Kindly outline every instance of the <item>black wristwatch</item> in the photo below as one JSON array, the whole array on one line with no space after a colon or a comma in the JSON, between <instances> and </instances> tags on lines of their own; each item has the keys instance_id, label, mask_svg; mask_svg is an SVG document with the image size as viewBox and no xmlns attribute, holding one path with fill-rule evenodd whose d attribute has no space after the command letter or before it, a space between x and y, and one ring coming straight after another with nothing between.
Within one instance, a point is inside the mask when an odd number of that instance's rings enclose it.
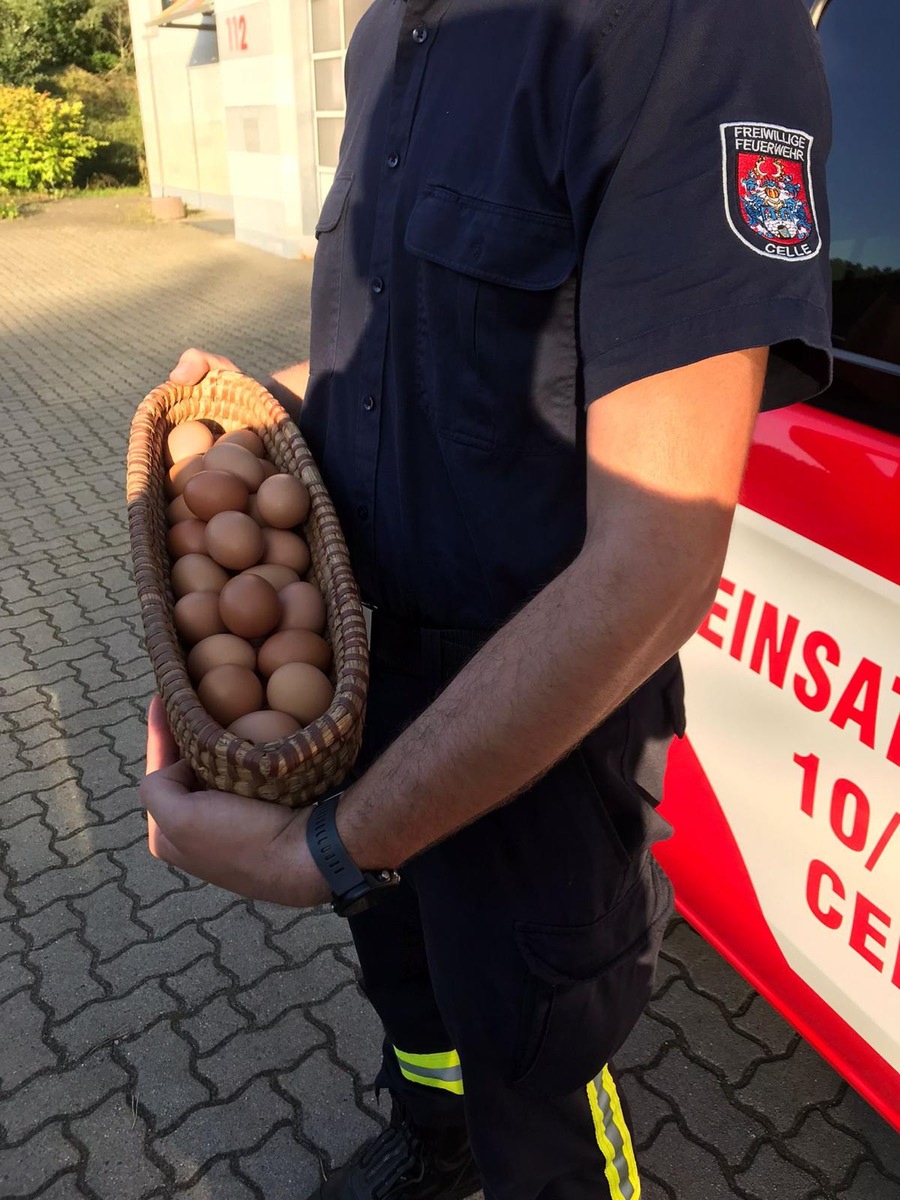
<instances>
[{"instance_id":1,"label":"black wristwatch","mask_svg":"<svg viewBox=\"0 0 900 1200\"><path fill-rule=\"evenodd\" d=\"M361 871L348 855L336 828L336 809L342 792L319 801L313 808L307 827L307 843L314 862L332 891L332 906L336 914L343 917L353 916L371 907L379 901L387 890L400 883L400 875L396 870L386 869L371 871Z\"/></svg>"}]
</instances>

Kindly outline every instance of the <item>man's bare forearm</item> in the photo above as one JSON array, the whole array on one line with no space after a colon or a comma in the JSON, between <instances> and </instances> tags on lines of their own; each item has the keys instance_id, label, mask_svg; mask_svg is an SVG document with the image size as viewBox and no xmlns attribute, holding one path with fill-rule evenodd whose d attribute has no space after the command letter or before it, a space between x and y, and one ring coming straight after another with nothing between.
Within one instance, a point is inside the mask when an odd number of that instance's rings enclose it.
<instances>
[{"instance_id":1,"label":"man's bare forearm","mask_svg":"<svg viewBox=\"0 0 900 1200\"><path fill-rule=\"evenodd\" d=\"M425 712L388 749L344 797L338 811L338 829L352 857L363 867L396 866L525 789L608 716L691 635L709 608L727 538L728 517L722 517L721 553L696 563L678 539L657 542L651 537L640 546L619 544L614 536L588 548L498 632Z\"/></svg>"}]
</instances>

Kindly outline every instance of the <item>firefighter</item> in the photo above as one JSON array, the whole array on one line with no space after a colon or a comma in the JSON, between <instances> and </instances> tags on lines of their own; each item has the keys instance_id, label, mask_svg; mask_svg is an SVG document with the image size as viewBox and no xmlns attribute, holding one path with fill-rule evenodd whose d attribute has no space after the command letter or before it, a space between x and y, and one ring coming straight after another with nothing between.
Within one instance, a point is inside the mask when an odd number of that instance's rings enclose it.
<instances>
[{"instance_id":1,"label":"firefighter","mask_svg":"<svg viewBox=\"0 0 900 1200\"><path fill-rule=\"evenodd\" d=\"M678 649L702 620L715 593L757 410L811 397L830 381L830 300L824 174L830 131L828 96L812 27L800 0L376 0L362 18L347 53L347 117L337 173L320 216L312 293L310 364L281 371L270 383L297 418L334 499L364 600L372 607L371 684L362 757L342 793L299 813L218 793L193 792L154 705L145 798L153 853L200 877L249 896L302 907L331 900L352 924L365 990L386 1031L379 1083L393 1099L391 1126L321 1185L318 1200L418 1200L467 1196L482 1186L487 1200L636 1200L641 1186L627 1119L609 1062L644 1008L673 897L650 851L670 830L656 811L668 742L685 729ZM759 171L789 180L807 220L780 237L745 191L763 138L772 147ZM188 384L227 359L188 350L171 377Z\"/></svg>"}]
</instances>

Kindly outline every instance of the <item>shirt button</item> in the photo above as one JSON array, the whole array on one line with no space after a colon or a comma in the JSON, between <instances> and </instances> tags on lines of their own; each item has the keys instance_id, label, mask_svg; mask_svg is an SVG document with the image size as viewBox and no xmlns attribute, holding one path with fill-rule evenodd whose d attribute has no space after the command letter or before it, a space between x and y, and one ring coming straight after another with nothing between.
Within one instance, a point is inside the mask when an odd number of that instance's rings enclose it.
<instances>
[{"instance_id":1,"label":"shirt button","mask_svg":"<svg viewBox=\"0 0 900 1200\"><path fill-rule=\"evenodd\" d=\"M370 412L375 408L376 404L375 396L367 395L363 401L363 407L366 412Z\"/></svg>"},{"instance_id":2,"label":"shirt button","mask_svg":"<svg viewBox=\"0 0 900 1200\"><path fill-rule=\"evenodd\" d=\"M393 169L397 167L400 160L399 155L395 153L391 153L387 159L387 164L389 168Z\"/></svg>"},{"instance_id":3,"label":"shirt button","mask_svg":"<svg viewBox=\"0 0 900 1200\"><path fill-rule=\"evenodd\" d=\"M365 520L368 516L368 508L364 505L360 505L357 510L357 514L360 520Z\"/></svg>"},{"instance_id":4,"label":"shirt button","mask_svg":"<svg viewBox=\"0 0 900 1200\"><path fill-rule=\"evenodd\" d=\"M425 26L418 26L413 29L412 34L413 39L417 44L421 44L425 42L429 33Z\"/></svg>"},{"instance_id":5,"label":"shirt button","mask_svg":"<svg viewBox=\"0 0 900 1200\"><path fill-rule=\"evenodd\" d=\"M382 293L384 289L384 282L381 277L377 277L372 280L371 288L376 295Z\"/></svg>"}]
</instances>

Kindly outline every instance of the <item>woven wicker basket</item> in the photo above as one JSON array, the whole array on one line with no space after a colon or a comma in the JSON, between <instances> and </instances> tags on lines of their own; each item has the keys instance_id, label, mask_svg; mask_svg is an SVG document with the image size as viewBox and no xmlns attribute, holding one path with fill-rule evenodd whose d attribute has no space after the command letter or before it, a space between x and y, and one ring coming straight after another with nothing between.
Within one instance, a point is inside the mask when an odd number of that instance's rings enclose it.
<instances>
[{"instance_id":1,"label":"woven wicker basket","mask_svg":"<svg viewBox=\"0 0 900 1200\"><path fill-rule=\"evenodd\" d=\"M167 383L153 390L140 404L132 423L127 459L127 498L134 571L147 647L172 731L184 757L206 786L293 806L307 804L340 784L356 758L361 740L368 680L367 640L364 617L346 546L329 495L301 434L280 404L258 383L234 372L216 371L195 387ZM281 469L303 480L310 492L311 508L304 531L312 555L309 577L318 584L326 600L328 636L333 647L335 698L327 713L295 735L259 747L226 732L203 708L190 680L174 623L167 536L164 443L170 428L190 419L211 420L227 431L246 426L262 437L269 458Z\"/></svg>"}]
</instances>

